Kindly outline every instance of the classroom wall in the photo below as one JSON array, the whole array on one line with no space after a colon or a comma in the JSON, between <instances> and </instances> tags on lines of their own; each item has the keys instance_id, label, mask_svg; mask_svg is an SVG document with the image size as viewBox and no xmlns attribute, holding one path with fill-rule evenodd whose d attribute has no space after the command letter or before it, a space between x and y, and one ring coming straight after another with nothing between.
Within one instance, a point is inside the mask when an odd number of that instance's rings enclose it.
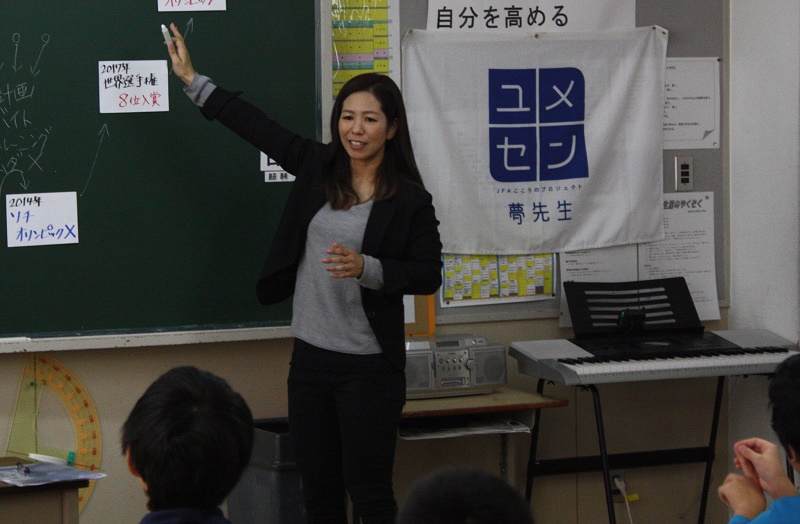
<instances>
[{"instance_id":1,"label":"classroom wall","mask_svg":"<svg viewBox=\"0 0 800 524\"><path fill-rule=\"evenodd\" d=\"M798 205L798 170L800 150L800 4L794 0L763 2L756 0L738 0L731 2L730 19L730 111L731 305L729 319L732 328L764 327L794 342L798 341L798 296L800 209ZM730 443L753 435L775 440L769 424L765 378L732 378L730 392Z\"/></svg>"},{"instance_id":2,"label":"classroom wall","mask_svg":"<svg viewBox=\"0 0 800 524\"><path fill-rule=\"evenodd\" d=\"M797 290L798 260L797 124L798 6L794 0L767 2L735 0L730 7L731 25L731 141L730 168L731 308L723 311L723 320L708 327L765 327L796 341L798 328ZM194 364L222 375L243 393L258 418L286 416L285 384L290 350L289 340L263 341L57 352L53 354L84 382L97 408L103 433L102 468L109 476L99 482L81 517L81 523L136 522L145 511L145 499L136 481L127 472L119 448L119 428L136 399L159 374L175 365ZM610 450L621 451L648 449L652 446L699 446L706 440L714 380L695 380L602 386ZM624 471L627 486L642 498L631 506L635 522L695 522L702 477L700 464ZM605 523L606 515L599 473L537 478L532 505L539 523ZM396 477L398 496L402 499L412 481L420 475L447 463L469 463L499 472L500 439L496 437L471 437L462 439L399 444ZM573 389L553 386L546 393L569 400L570 406L545 412L542 421L541 456L552 458L596 450L590 394ZM475 332L504 345L518 339L543 339L570 336L551 319L442 325L440 333ZM0 359L0 428L10 428L25 354L1 354ZM51 399L43 398L40 426L63 432L72 431L62 407ZM522 487L527 443L524 437L511 438L510 481ZM712 485L719 484L727 470L727 416L723 415ZM728 513L711 492L707 522L724 522ZM536 387L533 378L517 375L514 361L509 361L510 382L525 388ZM616 506L622 522L624 508ZM0 435L1 446L8 435Z\"/></svg>"},{"instance_id":3,"label":"classroom wall","mask_svg":"<svg viewBox=\"0 0 800 524\"><path fill-rule=\"evenodd\" d=\"M800 4L792 0L761 2L754 0L735 0L731 6L731 71L730 94L731 127L730 168L731 235L731 326L736 327L764 327L792 341L798 340L798 230L798 147L798 112L800 49L798 45Z\"/></svg>"}]
</instances>

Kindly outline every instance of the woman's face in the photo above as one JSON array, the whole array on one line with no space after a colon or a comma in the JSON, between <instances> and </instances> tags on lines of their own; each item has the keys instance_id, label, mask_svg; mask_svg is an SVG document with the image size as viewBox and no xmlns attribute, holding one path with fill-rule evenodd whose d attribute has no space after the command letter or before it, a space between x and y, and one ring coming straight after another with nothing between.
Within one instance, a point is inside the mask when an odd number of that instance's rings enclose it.
<instances>
[{"instance_id":1,"label":"woman's face","mask_svg":"<svg viewBox=\"0 0 800 524\"><path fill-rule=\"evenodd\" d=\"M339 136L345 149L350 157L352 163L362 163L378 166L383 158L386 142L394 137L397 127L396 123L389 124L377 98L370 92L363 91L351 94L344 101L338 123Z\"/></svg>"}]
</instances>

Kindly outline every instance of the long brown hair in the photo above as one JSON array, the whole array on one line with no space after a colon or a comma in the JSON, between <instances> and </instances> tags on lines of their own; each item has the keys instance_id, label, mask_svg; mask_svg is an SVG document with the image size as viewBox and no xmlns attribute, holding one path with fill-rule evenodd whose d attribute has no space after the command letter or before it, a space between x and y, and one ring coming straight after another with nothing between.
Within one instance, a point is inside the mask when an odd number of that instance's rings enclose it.
<instances>
[{"instance_id":1,"label":"long brown hair","mask_svg":"<svg viewBox=\"0 0 800 524\"><path fill-rule=\"evenodd\" d=\"M342 112L344 100L352 94L359 92L369 92L377 99L386 118L388 125L397 124L397 130L394 137L386 142L385 152L377 174L375 200L383 200L392 197L397 191L401 181L405 180L424 187L414 156L402 94L394 81L389 76L372 73L366 73L350 79L341 89L335 101L332 111L330 125L332 140L327 161L329 175L326 192L333 209L347 209L359 202L359 198L352 185L351 177L350 158L342 143L338 130L338 123Z\"/></svg>"}]
</instances>

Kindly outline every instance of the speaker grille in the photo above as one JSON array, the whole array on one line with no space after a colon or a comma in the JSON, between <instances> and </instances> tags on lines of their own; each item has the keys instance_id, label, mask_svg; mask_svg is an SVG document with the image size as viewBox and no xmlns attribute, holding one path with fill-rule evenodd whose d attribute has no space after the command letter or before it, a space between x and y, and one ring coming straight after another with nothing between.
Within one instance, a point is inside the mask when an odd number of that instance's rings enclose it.
<instances>
[{"instance_id":1,"label":"speaker grille","mask_svg":"<svg viewBox=\"0 0 800 524\"><path fill-rule=\"evenodd\" d=\"M475 368L476 372L475 381L476 385L502 384L506 384L506 368L505 347L482 350L474 350L473 354L476 364Z\"/></svg>"},{"instance_id":2,"label":"speaker grille","mask_svg":"<svg viewBox=\"0 0 800 524\"><path fill-rule=\"evenodd\" d=\"M407 354L406 372L406 382L408 391L423 390L432 389L434 385L433 370L433 362L431 353L424 353L422 354Z\"/></svg>"}]
</instances>

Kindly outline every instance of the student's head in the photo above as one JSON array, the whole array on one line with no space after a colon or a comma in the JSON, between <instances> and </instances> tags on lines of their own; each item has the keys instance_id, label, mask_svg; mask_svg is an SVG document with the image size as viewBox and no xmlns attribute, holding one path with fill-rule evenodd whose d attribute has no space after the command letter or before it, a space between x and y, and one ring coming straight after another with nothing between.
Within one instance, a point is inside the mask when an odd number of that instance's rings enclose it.
<instances>
[{"instance_id":1,"label":"student's head","mask_svg":"<svg viewBox=\"0 0 800 524\"><path fill-rule=\"evenodd\" d=\"M356 100L351 96L369 93L374 98L385 118L387 131L382 163L378 172L379 183L383 183L385 187L379 187L377 198L389 197L395 191L400 176L422 186L422 181L416 164L412 146L404 102L399 88L389 76L373 73L366 73L353 78L344 84L336 98L332 111L330 125L332 139L330 159L334 176L343 175L349 183L351 154L345 144L346 138L340 132L340 125L343 118L348 118L347 103Z\"/></svg>"},{"instance_id":2,"label":"student's head","mask_svg":"<svg viewBox=\"0 0 800 524\"><path fill-rule=\"evenodd\" d=\"M131 472L142 480L149 498L148 507L151 511L182 507L211 509L221 504L235 485L249 461L253 443L253 421L251 412L243 397L231 389L226 381L209 372L187 366L175 368L165 373L150 386L136 403L124 424L122 434L122 451L126 454Z\"/></svg>"},{"instance_id":3,"label":"student's head","mask_svg":"<svg viewBox=\"0 0 800 524\"><path fill-rule=\"evenodd\" d=\"M522 495L500 477L478 469L470 468L447 468L416 481L399 511L397 524L532 524L532 518L529 507Z\"/></svg>"},{"instance_id":4,"label":"student's head","mask_svg":"<svg viewBox=\"0 0 800 524\"><path fill-rule=\"evenodd\" d=\"M800 453L800 355L795 355L783 361L777 368L769 384L769 398L772 409L772 425L781 443L790 455Z\"/></svg>"}]
</instances>

